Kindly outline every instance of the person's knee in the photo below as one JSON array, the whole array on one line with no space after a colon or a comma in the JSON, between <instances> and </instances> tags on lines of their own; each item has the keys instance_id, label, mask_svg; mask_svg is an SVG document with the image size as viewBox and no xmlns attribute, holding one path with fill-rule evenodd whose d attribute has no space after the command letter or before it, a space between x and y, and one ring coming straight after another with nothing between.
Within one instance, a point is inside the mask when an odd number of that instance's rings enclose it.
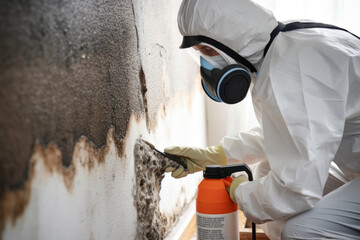
<instances>
[{"instance_id":1,"label":"person's knee","mask_svg":"<svg viewBox=\"0 0 360 240\"><path fill-rule=\"evenodd\" d=\"M285 224L281 234L281 239L284 240L290 239L290 234L292 233L291 228L292 228L291 223L290 225L288 220Z\"/></svg>"},{"instance_id":2,"label":"person's knee","mask_svg":"<svg viewBox=\"0 0 360 240\"><path fill-rule=\"evenodd\" d=\"M294 219L295 218L290 218L285 224L281 234L281 239L283 240L298 239L300 236L300 240L302 235L303 236L301 228L299 228L299 226Z\"/></svg>"}]
</instances>

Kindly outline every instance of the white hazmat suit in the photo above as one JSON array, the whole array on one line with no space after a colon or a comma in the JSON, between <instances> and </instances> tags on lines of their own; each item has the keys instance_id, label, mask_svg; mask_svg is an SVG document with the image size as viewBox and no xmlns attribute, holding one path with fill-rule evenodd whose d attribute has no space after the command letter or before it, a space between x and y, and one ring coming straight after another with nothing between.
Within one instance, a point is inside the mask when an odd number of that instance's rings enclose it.
<instances>
[{"instance_id":1,"label":"white hazmat suit","mask_svg":"<svg viewBox=\"0 0 360 240\"><path fill-rule=\"evenodd\" d=\"M339 189L336 197L329 195L328 199L343 199L333 204L324 204L329 208L337 207L339 212L348 212L355 221L346 226L350 233L342 235L341 239L360 239L360 158L360 40L347 32L339 30L319 28L302 29L278 33L264 58L264 49L270 39L270 33L279 24L271 12L248 0L184 0L179 10L178 21L180 31L183 36L204 36L214 39L230 48L253 64L258 71L257 79L252 79L251 92L255 112L261 127L248 132L243 132L223 138L222 145L228 159L235 159L241 161L249 156L267 160L269 168L266 174L252 182L242 183L234 192L239 207L249 219L257 223L264 223L274 221L273 229L267 232L271 238L278 239L285 221L295 215L292 227L296 226L296 215L315 206L321 206L323 192L329 173L331 162L336 163L343 173L348 183ZM291 238L298 234L299 239L320 239L313 235L303 237L293 229L284 231L283 238ZM323 233L329 235L320 235L337 238L336 233ZM316 227L312 232L323 231Z\"/></svg>"}]
</instances>

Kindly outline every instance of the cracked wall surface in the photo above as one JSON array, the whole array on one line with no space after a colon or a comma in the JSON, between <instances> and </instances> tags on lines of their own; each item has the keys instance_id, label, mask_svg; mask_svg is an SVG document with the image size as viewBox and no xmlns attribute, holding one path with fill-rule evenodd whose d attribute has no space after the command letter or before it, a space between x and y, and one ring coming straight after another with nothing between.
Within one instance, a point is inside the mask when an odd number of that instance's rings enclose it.
<instances>
[{"instance_id":1,"label":"cracked wall surface","mask_svg":"<svg viewBox=\"0 0 360 240\"><path fill-rule=\"evenodd\" d=\"M206 140L203 95L199 94L198 67L185 52L178 49L181 39L177 29L176 14L180 2L127 0L119 1L60 1L40 0L20 1L0 1L0 239L119 239L119 236L129 239L135 239L138 223L147 224L137 214L136 183L141 180L135 173L134 145L140 136L152 141L159 149L176 144L204 145ZM199 179L191 176L188 180L176 181L165 175L148 183L158 189L161 196L149 211L157 211L165 222L175 222L176 217L193 197L196 189L188 183Z\"/></svg>"}]
</instances>

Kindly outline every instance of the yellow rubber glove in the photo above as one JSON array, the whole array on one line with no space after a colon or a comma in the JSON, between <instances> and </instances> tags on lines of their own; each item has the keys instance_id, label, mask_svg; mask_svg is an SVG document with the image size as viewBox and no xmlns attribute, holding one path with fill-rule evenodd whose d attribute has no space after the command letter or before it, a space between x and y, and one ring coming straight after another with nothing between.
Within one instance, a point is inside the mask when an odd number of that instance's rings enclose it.
<instances>
[{"instance_id":1,"label":"yellow rubber glove","mask_svg":"<svg viewBox=\"0 0 360 240\"><path fill-rule=\"evenodd\" d=\"M247 176L243 175L241 175L233 179L232 184L231 182L229 193L230 197L234 203L235 201L236 203L235 192L235 191L240 184L246 181L248 181L248 180Z\"/></svg>"},{"instance_id":2,"label":"yellow rubber glove","mask_svg":"<svg viewBox=\"0 0 360 240\"><path fill-rule=\"evenodd\" d=\"M187 169L185 169L181 166L176 168L172 167L168 167L165 171L168 172L172 172L172 176L175 178L179 178L184 177L188 174L204 170L207 165L226 165L226 159L224 151L221 145L219 146L214 146L208 147L204 149L203 148L185 147L179 147L177 146L163 149L165 153L178 156L180 159L186 163Z\"/></svg>"}]
</instances>

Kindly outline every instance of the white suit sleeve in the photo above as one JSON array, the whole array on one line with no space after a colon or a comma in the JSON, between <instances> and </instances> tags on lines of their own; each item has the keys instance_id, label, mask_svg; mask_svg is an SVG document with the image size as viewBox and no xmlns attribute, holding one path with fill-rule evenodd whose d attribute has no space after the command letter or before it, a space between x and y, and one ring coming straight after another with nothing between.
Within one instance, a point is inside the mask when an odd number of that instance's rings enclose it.
<instances>
[{"instance_id":1,"label":"white suit sleeve","mask_svg":"<svg viewBox=\"0 0 360 240\"><path fill-rule=\"evenodd\" d=\"M227 159L233 159L242 160L245 156L249 155L253 156L257 158L265 158L264 146L263 133L261 127L256 127L251 130L247 132L241 132L233 135L225 136L222 140L221 144L225 152Z\"/></svg>"},{"instance_id":2,"label":"white suit sleeve","mask_svg":"<svg viewBox=\"0 0 360 240\"><path fill-rule=\"evenodd\" d=\"M262 97L262 122L264 137L264 147L271 170L265 177L241 184L235 191L235 196L240 209L244 211L245 215L257 223L265 222L291 216L312 207L322 196L323 188L327 179L330 164L336 153L341 141L345 119L345 111L348 91L347 76L346 71L339 71L338 65L345 69L347 58L342 56L336 56L336 49L333 56L330 49L326 49L327 53L319 53L310 47L290 57L295 59L290 61L284 57L284 53L272 53L279 56L274 56L269 73L264 79L260 90L257 94Z\"/></svg>"}]
</instances>

